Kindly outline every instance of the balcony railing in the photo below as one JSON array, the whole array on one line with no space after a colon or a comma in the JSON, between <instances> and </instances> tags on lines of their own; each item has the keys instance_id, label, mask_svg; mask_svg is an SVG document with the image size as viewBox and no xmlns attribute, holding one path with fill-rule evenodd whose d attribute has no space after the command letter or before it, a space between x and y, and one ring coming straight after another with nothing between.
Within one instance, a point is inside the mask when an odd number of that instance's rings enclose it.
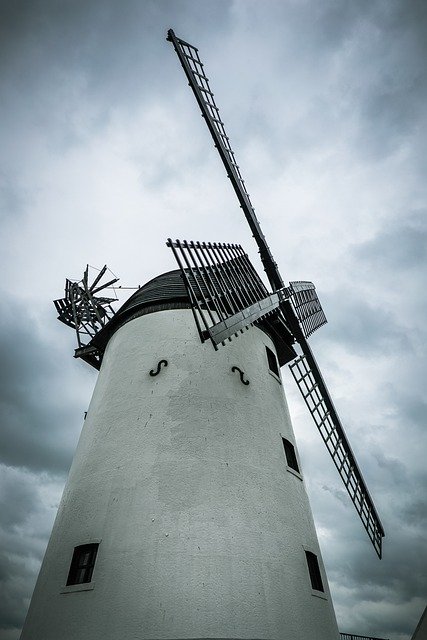
<instances>
[{"instance_id":1,"label":"balcony railing","mask_svg":"<svg viewBox=\"0 0 427 640\"><path fill-rule=\"evenodd\" d=\"M348 633L340 633L340 639L343 640L389 640L387 639L370 636L364 636Z\"/></svg>"}]
</instances>

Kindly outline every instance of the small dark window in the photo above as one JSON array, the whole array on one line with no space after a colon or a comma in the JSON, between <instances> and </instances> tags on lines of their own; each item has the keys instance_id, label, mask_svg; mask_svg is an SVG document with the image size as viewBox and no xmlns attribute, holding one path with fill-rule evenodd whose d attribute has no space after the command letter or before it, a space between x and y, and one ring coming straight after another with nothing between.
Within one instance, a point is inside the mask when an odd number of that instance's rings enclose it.
<instances>
[{"instance_id":1,"label":"small dark window","mask_svg":"<svg viewBox=\"0 0 427 640\"><path fill-rule=\"evenodd\" d=\"M282 437L283 447L284 447L287 463L289 467L300 473L294 446L291 442L286 439Z\"/></svg>"},{"instance_id":2,"label":"small dark window","mask_svg":"<svg viewBox=\"0 0 427 640\"><path fill-rule=\"evenodd\" d=\"M266 348L267 357L268 361L268 365L271 372L272 372L279 377L280 377L278 364L277 359L275 355L272 350L267 347Z\"/></svg>"},{"instance_id":3,"label":"small dark window","mask_svg":"<svg viewBox=\"0 0 427 640\"><path fill-rule=\"evenodd\" d=\"M324 592L324 590L321 575L317 557L315 554L309 551L305 551L309 572L311 583L312 588L315 590Z\"/></svg>"},{"instance_id":4,"label":"small dark window","mask_svg":"<svg viewBox=\"0 0 427 640\"><path fill-rule=\"evenodd\" d=\"M98 548L98 543L92 543L75 547L67 580L67 585L72 585L92 582L91 581L94 567Z\"/></svg>"}]
</instances>

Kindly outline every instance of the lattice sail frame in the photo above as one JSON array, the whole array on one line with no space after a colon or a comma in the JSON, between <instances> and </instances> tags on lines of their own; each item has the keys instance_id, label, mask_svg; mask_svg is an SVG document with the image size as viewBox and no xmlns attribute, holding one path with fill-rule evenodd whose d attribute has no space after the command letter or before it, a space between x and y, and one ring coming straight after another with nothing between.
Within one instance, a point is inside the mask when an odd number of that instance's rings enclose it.
<instances>
[{"instance_id":1,"label":"lattice sail frame","mask_svg":"<svg viewBox=\"0 0 427 640\"><path fill-rule=\"evenodd\" d=\"M283 300L289 298L290 290L286 287L270 295L248 257L240 245L233 244L184 241L168 239L167 246L171 248L179 266L188 292L195 320L202 342L210 338L216 350L218 344L222 343L246 329L251 325L275 311Z\"/></svg>"},{"instance_id":2,"label":"lattice sail frame","mask_svg":"<svg viewBox=\"0 0 427 640\"><path fill-rule=\"evenodd\" d=\"M197 48L176 36L172 29L169 29L167 38L173 45L201 110L202 115L207 125L226 170L259 249L261 259L266 273L273 289L274 290L283 288L284 284L259 223L252 204L228 137L216 103L207 78L204 71L204 66L200 59Z\"/></svg>"},{"instance_id":3,"label":"lattice sail frame","mask_svg":"<svg viewBox=\"0 0 427 640\"><path fill-rule=\"evenodd\" d=\"M380 559L382 555L382 539L384 532L376 510L340 421L333 404L322 380L311 367L306 356L302 354L289 367L305 402L340 475L359 516Z\"/></svg>"},{"instance_id":4,"label":"lattice sail frame","mask_svg":"<svg viewBox=\"0 0 427 640\"><path fill-rule=\"evenodd\" d=\"M327 320L315 290L315 285L311 282L301 281L290 282L290 287L292 291L291 301L295 312L301 325L306 338L313 334L317 329L327 323Z\"/></svg>"}]
</instances>

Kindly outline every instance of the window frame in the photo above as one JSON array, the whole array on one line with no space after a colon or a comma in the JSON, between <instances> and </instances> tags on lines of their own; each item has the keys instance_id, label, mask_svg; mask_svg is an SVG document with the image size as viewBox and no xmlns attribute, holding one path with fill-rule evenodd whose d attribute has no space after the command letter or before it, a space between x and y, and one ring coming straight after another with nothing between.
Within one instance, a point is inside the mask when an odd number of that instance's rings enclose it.
<instances>
[{"instance_id":1,"label":"window frame","mask_svg":"<svg viewBox=\"0 0 427 640\"><path fill-rule=\"evenodd\" d=\"M292 472L293 474L302 479L302 476L299 462L295 445L288 439L281 435L282 445L288 471ZM295 466L293 466L292 462L295 462Z\"/></svg>"},{"instance_id":2,"label":"window frame","mask_svg":"<svg viewBox=\"0 0 427 640\"><path fill-rule=\"evenodd\" d=\"M316 592L312 595L321 595L326 598L326 594L323 582L322 574L319 562L318 561L318 557L315 553L308 549L304 548L305 555L308 572L310 580L311 587L313 592Z\"/></svg>"},{"instance_id":3,"label":"window frame","mask_svg":"<svg viewBox=\"0 0 427 640\"><path fill-rule=\"evenodd\" d=\"M277 357L273 350L265 344L265 348L268 366L268 370L271 375L281 384L280 369Z\"/></svg>"},{"instance_id":4,"label":"window frame","mask_svg":"<svg viewBox=\"0 0 427 640\"><path fill-rule=\"evenodd\" d=\"M93 574L97 558L99 546L99 542L92 542L79 545L74 547L71 561L66 583L65 587L78 587L82 588L92 583Z\"/></svg>"}]
</instances>

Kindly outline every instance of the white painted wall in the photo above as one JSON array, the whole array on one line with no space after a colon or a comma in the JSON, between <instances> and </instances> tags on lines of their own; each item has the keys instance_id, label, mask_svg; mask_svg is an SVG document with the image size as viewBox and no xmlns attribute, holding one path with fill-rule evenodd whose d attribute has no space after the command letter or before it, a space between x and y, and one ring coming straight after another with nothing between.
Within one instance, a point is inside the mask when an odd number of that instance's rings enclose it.
<instances>
[{"instance_id":1,"label":"white painted wall","mask_svg":"<svg viewBox=\"0 0 427 640\"><path fill-rule=\"evenodd\" d=\"M275 351L272 341L260 330L254 327L215 352L210 342L201 345L190 309L160 311L132 320L115 333L108 346L24 628L21 640L86 640L218 638L293 640L336 640L339 635L303 480L288 471L280 436L295 442L281 383L268 371L265 344ZM74 546L100 540L98 556L91 585L64 588ZM326 592L323 598L312 592L303 548L318 554ZM156 378L148 375L161 358L169 363ZM237 373L230 372L233 365L240 366L251 383L243 386Z\"/></svg>"}]
</instances>

